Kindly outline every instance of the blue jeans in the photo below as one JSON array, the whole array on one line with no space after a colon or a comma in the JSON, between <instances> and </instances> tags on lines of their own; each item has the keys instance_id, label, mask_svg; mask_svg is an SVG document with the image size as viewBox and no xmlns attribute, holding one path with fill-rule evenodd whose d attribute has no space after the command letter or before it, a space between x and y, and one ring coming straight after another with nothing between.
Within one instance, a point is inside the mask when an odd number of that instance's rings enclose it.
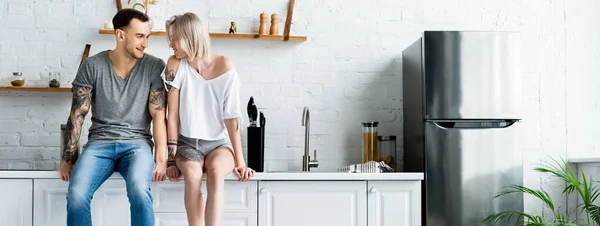
<instances>
[{"instance_id":1,"label":"blue jeans","mask_svg":"<svg viewBox=\"0 0 600 226\"><path fill-rule=\"evenodd\" d=\"M130 206L131 226L154 226L154 219L153 202L150 189L150 185L153 173L154 163L151 146L147 144L135 143L104 143L100 144L91 144L82 152L74 167L70 180L67 197L67 226L92 226L90 207L93 195L96 191L116 170L122 175L126 183L126 189Z\"/></svg>"}]
</instances>

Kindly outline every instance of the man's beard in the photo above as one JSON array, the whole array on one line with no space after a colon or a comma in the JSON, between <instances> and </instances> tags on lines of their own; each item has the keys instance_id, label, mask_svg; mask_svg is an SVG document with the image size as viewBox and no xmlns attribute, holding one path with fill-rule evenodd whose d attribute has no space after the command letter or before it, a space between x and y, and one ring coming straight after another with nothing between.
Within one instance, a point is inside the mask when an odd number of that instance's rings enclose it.
<instances>
[{"instance_id":1,"label":"man's beard","mask_svg":"<svg viewBox=\"0 0 600 226\"><path fill-rule=\"evenodd\" d=\"M140 57L136 56L135 51L135 49L132 50L126 49L126 53L130 55L131 58L140 59L141 59L141 55Z\"/></svg>"}]
</instances>

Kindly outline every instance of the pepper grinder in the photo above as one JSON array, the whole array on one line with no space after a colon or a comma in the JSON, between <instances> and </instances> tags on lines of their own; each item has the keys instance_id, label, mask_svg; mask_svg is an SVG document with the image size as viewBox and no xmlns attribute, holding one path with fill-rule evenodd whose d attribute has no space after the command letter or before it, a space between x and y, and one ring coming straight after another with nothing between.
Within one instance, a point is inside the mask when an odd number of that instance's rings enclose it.
<instances>
[{"instance_id":1,"label":"pepper grinder","mask_svg":"<svg viewBox=\"0 0 600 226\"><path fill-rule=\"evenodd\" d=\"M278 14L273 14L272 13L271 18L270 35L277 35L278 33Z\"/></svg>"},{"instance_id":2,"label":"pepper grinder","mask_svg":"<svg viewBox=\"0 0 600 226\"><path fill-rule=\"evenodd\" d=\"M260 14L260 22L259 35L267 35L267 14L263 12L263 13Z\"/></svg>"}]
</instances>

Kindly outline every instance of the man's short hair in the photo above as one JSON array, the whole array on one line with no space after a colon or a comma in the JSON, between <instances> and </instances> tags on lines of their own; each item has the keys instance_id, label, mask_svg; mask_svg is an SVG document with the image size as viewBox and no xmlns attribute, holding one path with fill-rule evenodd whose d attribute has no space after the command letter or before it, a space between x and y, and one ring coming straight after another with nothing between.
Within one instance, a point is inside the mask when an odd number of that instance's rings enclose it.
<instances>
[{"instance_id":1,"label":"man's short hair","mask_svg":"<svg viewBox=\"0 0 600 226\"><path fill-rule=\"evenodd\" d=\"M114 29L120 29L122 30L128 26L133 19L137 19L143 22L145 22L149 21L149 19L147 15L138 10L130 8L126 8L117 12L113 18L112 21Z\"/></svg>"}]
</instances>

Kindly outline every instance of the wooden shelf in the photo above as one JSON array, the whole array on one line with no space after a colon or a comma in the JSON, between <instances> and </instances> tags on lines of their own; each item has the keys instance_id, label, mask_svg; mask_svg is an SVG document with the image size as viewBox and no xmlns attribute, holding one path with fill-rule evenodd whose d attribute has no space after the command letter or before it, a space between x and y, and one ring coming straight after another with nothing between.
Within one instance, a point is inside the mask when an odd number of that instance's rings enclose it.
<instances>
[{"instance_id":1,"label":"wooden shelf","mask_svg":"<svg viewBox=\"0 0 600 226\"><path fill-rule=\"evenodd\" d=\"M0 91L15 91L34 92L72 92L72 88L70 87L51 88L49 87L25 87L27 86L22 87L4 86L0 86Z\"/></svg>"},{"instance_id":2,"label":"wooden shelf","mask_svg":"<svg viewBox=\"0 0 600 226\"><path fill-rule=\"evenodd\" d=\"M217 38L222 38L243 39L254 39L267 40L280 41L284 41L284 36L282 35L269 35L247 34L239 34L219 33L210 33L210 37ZM288 41L304 42L307 40L307 36L290 36Z\"/></svg>"},{"instance_id":3,"label":"wooden shelf","mask_svg":"<svg viewBox=\"0 0 600 226\"><path fill-rule=\"evenodd\" d=\"M100 34L114 34L114 30L110 29L101 29L97 32ZM166 36L166 32L164 31L151 31L151 35L162 36Z\"/></svg>"},{"instance_id":4,"label":"wooden shelf","mask_svg":"<svg viewBox=\"0 0 600 226\"><path fill-rule=\"evenodd\" d=\"M210 38L219 38L242 39L254 39L265 40L280 41L284 41L284 35L268 35L248 34L244 34L214 33L210 33ZM289 36L289 41L301 42L305 42L308 38L305 36ZM101 29L97 32L100 34L114 34L114 30L106 29ZM161 36L166 36L166 31L152 31L150 35Z\"/></svg>"}]
</instances>

